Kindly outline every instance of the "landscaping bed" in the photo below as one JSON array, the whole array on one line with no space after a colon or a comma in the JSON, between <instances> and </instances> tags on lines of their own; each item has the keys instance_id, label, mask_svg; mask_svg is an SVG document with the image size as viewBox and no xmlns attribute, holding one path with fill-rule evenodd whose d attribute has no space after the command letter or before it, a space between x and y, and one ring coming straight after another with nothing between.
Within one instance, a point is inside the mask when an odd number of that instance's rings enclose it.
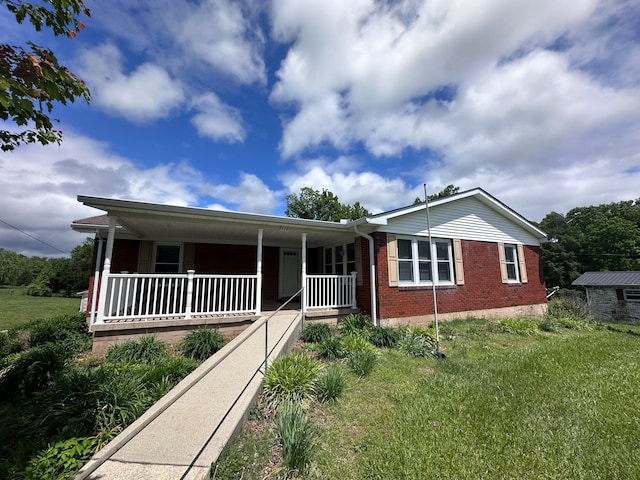
<instances>
[{"instance_id":1,"label":"landscaping bed","mask_svg":"<svg viewBox=\"0 0 640 480\"><path fill-rule=\"evenodd\" d=\"M111 347L104 358L91 355L91 336L87 331L84 313L31 321L0 335L0 478L61 480L71 478L90 457L136 419L207 358L223 346L225 339L215 330L202 328L190 333L179 345L170 347L151 336Z\"/></svg>"},{"instance_id":2,"label":"landscaping bed","mask_svg":"<svg viewBox=\"0 0 640 480\"><path fill-rule=\"evenodd\" d=\"M287 388L275 388L284 391L294 390L289 380L298 375L308 386L288 399L299 403L298 422L288 411L284 423L281 408L273 403L274 388L267 388L240 436L225 451L211 471L215 479L309 478L374 479L401 478L413 479L434 478L530 478L559 479L640 478L640 415L636 412L640 399L640 327L595 324L563 299L550 303L549 314L542 318L487 320L469 318L440 324L442 358L432 355L434 329L400 329L395 342L382 348L374 347L373 367L366 373L354 371L348 348L334 358L326 353L345 343L370 349L342 329L332 330L330 339L310 336L292 355L304 355L320 364L314 381L309 381L310 367L297 367L307 374L278 374ZM344 380L342 392L331 401L318 394L327 388L316 383L330 368L341 372ZM359 336L368 342L395 335L378 329L363 328ZM287 461L293 439L307 446L296 451L299 463Z\"/></svg>"}]
</instances>

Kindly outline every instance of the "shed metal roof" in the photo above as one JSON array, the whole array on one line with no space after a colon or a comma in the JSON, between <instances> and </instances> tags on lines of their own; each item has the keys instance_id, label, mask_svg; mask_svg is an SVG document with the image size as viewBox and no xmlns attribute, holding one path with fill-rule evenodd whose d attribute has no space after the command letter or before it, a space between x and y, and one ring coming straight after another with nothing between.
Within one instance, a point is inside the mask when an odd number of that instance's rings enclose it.
<instances>
[{"instance_id":1,"label":"shed metal roof","mask_svg":"<svg viewBox=\"0 0 640 480\"><path fill-rule=\"evenodd\" d=\"M572 285L581 286L640 286L640 271L606 271L602 272L587 272L582 275L573 282Z\"/></svg>"}]
</instances>

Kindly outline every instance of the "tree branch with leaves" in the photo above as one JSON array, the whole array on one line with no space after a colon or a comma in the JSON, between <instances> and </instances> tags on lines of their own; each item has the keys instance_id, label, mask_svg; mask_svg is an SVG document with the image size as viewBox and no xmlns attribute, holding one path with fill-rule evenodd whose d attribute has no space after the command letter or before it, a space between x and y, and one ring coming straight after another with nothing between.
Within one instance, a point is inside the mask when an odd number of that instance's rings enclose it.
<instances>
[{"instance_id":1,"label":"tree branch with leaves","mask_svg":"<svg viewBox=\"0 0 640 480\"><path fill-rule=\"evenodd\" d=\"M23 129L18 132L0 129L0 148L4 151L11 151L21 144L38 142L44 145L55 142L60 143L62 139L62 132L54 127L54 121L50 117L56 102L65 105L80 97L89 102L90 93L84 82L59 62L54 51L27 41L27 48L6 44L0 44L0 119L12 122ZM41 4L29 3L18 0L0 0L0 5L4 5L15 17L18 23L22 23L26 20L39 32L45 27L51 30L55 36L65 35L73 39L85 26L80 19L81 15L90 16L90 12L82 0L44 0Z\"/></svg>"}]
</instances>

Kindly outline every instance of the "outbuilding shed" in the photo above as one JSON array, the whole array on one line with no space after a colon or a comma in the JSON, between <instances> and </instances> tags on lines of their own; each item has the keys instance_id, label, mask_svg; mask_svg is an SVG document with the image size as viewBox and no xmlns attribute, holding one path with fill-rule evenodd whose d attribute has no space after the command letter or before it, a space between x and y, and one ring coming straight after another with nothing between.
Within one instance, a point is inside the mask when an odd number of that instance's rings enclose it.
<instances>
[{"instance_id":1,"label":"outbuilding shed","mask_svg":"<svg viewBox=\"0 0 640 480\"><path fill-rule=\"evenodd\" d=\"M640 271L608 271L604 272L586 272L572 283L576 286L582 286L586 289L587 299L590 314L593 319L599 321L612 321L634 323L640 323Z\"/></svg>"}]
</instances>

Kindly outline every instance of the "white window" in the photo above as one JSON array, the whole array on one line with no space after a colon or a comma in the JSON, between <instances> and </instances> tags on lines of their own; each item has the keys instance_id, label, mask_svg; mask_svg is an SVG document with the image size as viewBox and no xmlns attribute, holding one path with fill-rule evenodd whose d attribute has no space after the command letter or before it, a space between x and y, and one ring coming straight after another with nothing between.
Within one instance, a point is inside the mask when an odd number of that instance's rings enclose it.
<instances>
[{"instance_id":1,"label":"white window","mask_svg":"<svg viewBox=\"0 0 640 480\"><path fill-rule=\"evenodd\" d=\"M518 259L517 249L516 245L510 244L505 244L504 246L505 262L507 278L507 282L519 282Z\"/></svg>"},{"instance_id":2,"label":"white window","mask_svg":"<svg viewBox=\"0 0 640 480\"><path fill-rule=\"evenodd\" d=\"M400 285L409 285L432 284L432 273L434 269L436 277L435 284L453 284L453 266L451 240L433 239L430 248L428 239L416 238L397 238L397 247L398 280ZM432 271L432 258L436 263Z\"/></svg>"},{"instance_id":3,"label":"white window","mask_svg":"<svg viewBox=\"0 0 640 480\"><path fill-rule=\"evenodd\" d=\"M623 290L624 294L624 298L626 301L635 302L640 302L640 290L636 289L625 289Z\"/></svg>"},{"instance_id":4,"label":"white window","mask_svg":"<svg viewBox=\"0 0 640 480\"><path fill-rule=\"evenodd\" d=\"M180 271L182 247L181 244L157 244L155 254L155 265L154 269L155 273L179 273Z\"/></svg>"},{"instance_id":5,"label":"white window","mask_svg":"<svg viewBox=\"0 0 640 480\"><path fill-rule=\"evenodd\" d=\"M355 270L356 266L355 257L355 243L350 243L324 248L324 273L342 275L348 275Z\"/></svg>"}]
</instances>

